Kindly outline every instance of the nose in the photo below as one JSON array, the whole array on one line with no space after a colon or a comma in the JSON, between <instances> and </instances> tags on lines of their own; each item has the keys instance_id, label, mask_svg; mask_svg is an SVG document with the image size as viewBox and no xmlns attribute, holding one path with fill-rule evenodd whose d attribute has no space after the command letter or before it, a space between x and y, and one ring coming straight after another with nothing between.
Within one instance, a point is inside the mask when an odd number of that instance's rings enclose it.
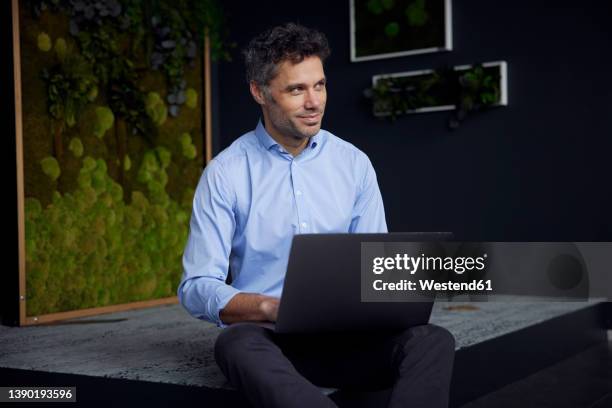
<instances>
[{"instance_id":1,"label":"nose","mask_svg":"<svg viewBox=\"0 0 612 408\"><path fill-rule=\"evenodd\" d=\"M322 96L320 92L313 90L315 89L310 89L306 94L305 102L304 103L304 107L309 110L314 110L319 108L321 104L322 100Z\"/></svg>"}]
</instances>

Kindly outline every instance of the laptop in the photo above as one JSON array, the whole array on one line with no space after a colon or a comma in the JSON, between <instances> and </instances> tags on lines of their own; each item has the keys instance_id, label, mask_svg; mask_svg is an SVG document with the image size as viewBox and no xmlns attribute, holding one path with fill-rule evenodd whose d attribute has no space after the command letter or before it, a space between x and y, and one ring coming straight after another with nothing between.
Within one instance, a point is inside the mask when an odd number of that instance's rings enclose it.
<instances>
[{"instance_id":1,"label":"laptop","mask_svg":"<svg viewBox=\"0 0 612 408\"><path fill-rule=\"evenodd\" d=\"M342 234L303 234L294 236L291 249L276 323L262 323L261 325L282 334L361 331L398 330L428 323L433 305L433 298L426 299L422 302L361 302L361 242L382 242L380 243L446 241L451 239L452 233L435 233Z\"/></svg>"}]
</instances>

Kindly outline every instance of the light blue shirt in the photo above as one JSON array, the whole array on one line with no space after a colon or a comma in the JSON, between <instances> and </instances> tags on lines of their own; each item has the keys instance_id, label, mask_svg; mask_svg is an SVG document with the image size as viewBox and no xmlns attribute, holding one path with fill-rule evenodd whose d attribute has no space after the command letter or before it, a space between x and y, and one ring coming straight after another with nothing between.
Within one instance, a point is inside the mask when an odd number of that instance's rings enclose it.
<instances>
[{"instance_id":1,"label":"light blue shirt","mask_svg":"<svg viewBox=\"0 0 612 408\"><path fill-rule=\"evenodd\" d=\"M258 293L277 297L281 296L292 238L296 234L306 233L387 232L383 203L374 170L367 156L353 145L324 130L311 137L306 148L295 158L270 136L260 122L255 130L243 135L215 157L204 170L195 193L188 240L183 257L183 277L178 289L178 299L191 315L224 326L218 314L237 293ZM226 284L228 265L232 278L231 285Z\"/></svg>"}]
</instances>

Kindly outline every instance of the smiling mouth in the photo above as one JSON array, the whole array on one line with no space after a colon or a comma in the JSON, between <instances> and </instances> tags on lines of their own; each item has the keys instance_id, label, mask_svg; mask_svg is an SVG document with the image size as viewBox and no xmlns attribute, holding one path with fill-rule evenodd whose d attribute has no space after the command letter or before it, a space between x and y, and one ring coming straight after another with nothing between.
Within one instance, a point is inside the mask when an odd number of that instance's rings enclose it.
<instances>
[{"instance_id":1,"label":"smiling mouth","mask_svg":"<svg viewBox=\"0 0 612 408\"><path fill-rule=\"evenodd\" d=\"M314 124L318 123L319 119L321 115L322 114L318 113L317 114L302 116L297 116L305 122L310 124Z\"/></svg>"}]
</instances>

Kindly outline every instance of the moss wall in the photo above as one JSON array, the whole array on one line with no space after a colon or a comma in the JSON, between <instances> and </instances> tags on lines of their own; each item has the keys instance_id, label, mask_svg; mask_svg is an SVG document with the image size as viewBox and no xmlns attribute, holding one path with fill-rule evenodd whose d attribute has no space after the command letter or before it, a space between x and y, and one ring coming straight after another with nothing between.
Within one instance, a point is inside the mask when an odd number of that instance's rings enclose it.
<instances>
[{"instance_id":1,"label":"moss wall","mask_svg":"<svg viewBox=\"0 0 612 408\"><path fill-rule=\"evenodd\" d=\"M133 1L83 2L121 8L86 21L77 2L22 1L20 7L25 182L27 309L28 316L174 296L181 274L181 257L186 238L193 193L203 166L202 108L199 93L203 86L200 51L187 57L182 47L183 57L166 60L183 63L179 71L169 72L170 66L153 66L151 57L176 31L177 21L168 23L172 32L160 39L160 22L154 20L156 10L146 10ZM83 46L85 36L97 36L97 46ZM99 73L104 64L111 68L106 79ZM78 34L70 25L78 23Z\"/></svg>"}]
</instances>

